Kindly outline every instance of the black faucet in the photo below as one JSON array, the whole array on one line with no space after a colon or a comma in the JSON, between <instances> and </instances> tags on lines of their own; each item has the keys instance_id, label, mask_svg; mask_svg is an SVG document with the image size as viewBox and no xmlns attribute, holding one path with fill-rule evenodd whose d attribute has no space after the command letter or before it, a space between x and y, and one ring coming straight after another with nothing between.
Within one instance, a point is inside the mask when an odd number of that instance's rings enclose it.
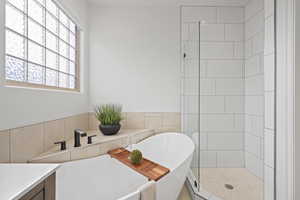
<instances>
[{"instance_id":1,"label":"black faucet","mask_svg":"<svg viewBox=\"0 0 300 200\"><path fill-rule=\"evenodd\" d=\"M79 147L81 146L80 141L80 137L84 137L87 136L87 133L79 129L75 129L74 132L74 147Z\"/></svg>"}]
</instances>

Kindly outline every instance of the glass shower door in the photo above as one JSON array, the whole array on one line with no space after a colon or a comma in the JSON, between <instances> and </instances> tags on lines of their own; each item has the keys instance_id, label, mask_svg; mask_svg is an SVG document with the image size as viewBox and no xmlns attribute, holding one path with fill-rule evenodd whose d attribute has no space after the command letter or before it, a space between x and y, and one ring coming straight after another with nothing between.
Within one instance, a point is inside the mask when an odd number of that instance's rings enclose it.
<instances>
[{"instance_id":1,"label":"glass shower door","mask_svg":"<svg viewBox=\"0 0 300 200\"><path fill-rule=\"evenodd\" d=\"M200 117L199 112L200 106L200 78L203 72L203 66L199 58L199 22L184 22L182 25L182 53L183 57L182 62L182 91L181 95L182 101L182 122L183 132L190 137L193 141L195 145L195 150L193 159L191 167L192 175L194 179L193 186L198 189L200 188L200 156L201 141L200 126Z\"/></svg>"},{"instance_id":2,"label":"glass shower door","mask_svg":"<svg viewBox=\"0 0 300 200\"><path fill-rule=\"evenodd\" d=\"M193 178L192 185L199 191L205 190L211 194L226 200L239 200L241 196L246 200L252 200L273 199L275 188L275 170L276 166L274 162L276 139L274 101L275 92L274 81L270 81L274 75L274 34L274 12L265 13L264 9L273 10L264 6L264 1L249 0L247 4L240 6L184 6L181 13L182 77L182 88L181 92L182 106L182 131L194 141L196 147L191 168ZM259 23L253 23L260 19Z\"/></svg>"}]
</instances>

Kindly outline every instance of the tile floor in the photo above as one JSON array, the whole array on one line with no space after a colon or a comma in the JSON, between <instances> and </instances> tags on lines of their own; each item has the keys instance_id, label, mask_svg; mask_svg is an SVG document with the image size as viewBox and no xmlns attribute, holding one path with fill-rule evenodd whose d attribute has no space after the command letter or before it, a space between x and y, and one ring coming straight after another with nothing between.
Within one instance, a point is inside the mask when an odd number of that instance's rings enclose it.
<instances>
[{"instance_id":1,"label":"tile floor","mask_svg":"<svg viewBox=\"0 0 300 200\"><path fill-rule=\"evenodd\" d=\"M250 173L247 169L243 168L201 168L200 176L201 184L204 189L221 198L224 200L263 200L263 184L262 180ZM185 189L183 189L179 200L190 200L186 195ZM235 188L232 190L226 189L224 184L230 184ZM197 171L197 168L194 168L195 172Z\"/></svg>"}]
</instances>

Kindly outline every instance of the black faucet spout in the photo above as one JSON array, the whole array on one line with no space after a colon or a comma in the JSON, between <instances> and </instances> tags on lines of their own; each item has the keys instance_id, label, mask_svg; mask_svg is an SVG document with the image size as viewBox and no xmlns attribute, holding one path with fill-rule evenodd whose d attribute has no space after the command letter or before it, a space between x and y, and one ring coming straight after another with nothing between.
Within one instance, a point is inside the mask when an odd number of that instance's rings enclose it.
<instances>
[{"instance_id":1,"label":"black faucet spout","mask_svg":"<svg viewBox=\"0 0 300 200\"><path fill-rule=\"evenodd\" d=\"M80 137L84 137L87 136L87 133L79 129L75 129L74 132L74 147L80 147L81 145L80 141Z\"/></svg>"}]
</instances>

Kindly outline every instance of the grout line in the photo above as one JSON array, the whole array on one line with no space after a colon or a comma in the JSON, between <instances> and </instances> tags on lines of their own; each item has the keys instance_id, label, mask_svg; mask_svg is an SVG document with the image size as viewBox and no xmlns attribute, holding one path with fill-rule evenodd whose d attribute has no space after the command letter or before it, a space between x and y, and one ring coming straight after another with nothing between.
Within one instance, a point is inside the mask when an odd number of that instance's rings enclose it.
<instances>
[{"instance_id":1,"label":"grout line","mask_svg":"<svg viewBox=\"0 0 300 200\"><path fill-rule=\"evenodd\" d=\"M46 150L46 140L45 133L46 127L45 126L47 122L45 122L42 124L43 128L43 152L47 151Z\"/></svg>"}]
</instances>

